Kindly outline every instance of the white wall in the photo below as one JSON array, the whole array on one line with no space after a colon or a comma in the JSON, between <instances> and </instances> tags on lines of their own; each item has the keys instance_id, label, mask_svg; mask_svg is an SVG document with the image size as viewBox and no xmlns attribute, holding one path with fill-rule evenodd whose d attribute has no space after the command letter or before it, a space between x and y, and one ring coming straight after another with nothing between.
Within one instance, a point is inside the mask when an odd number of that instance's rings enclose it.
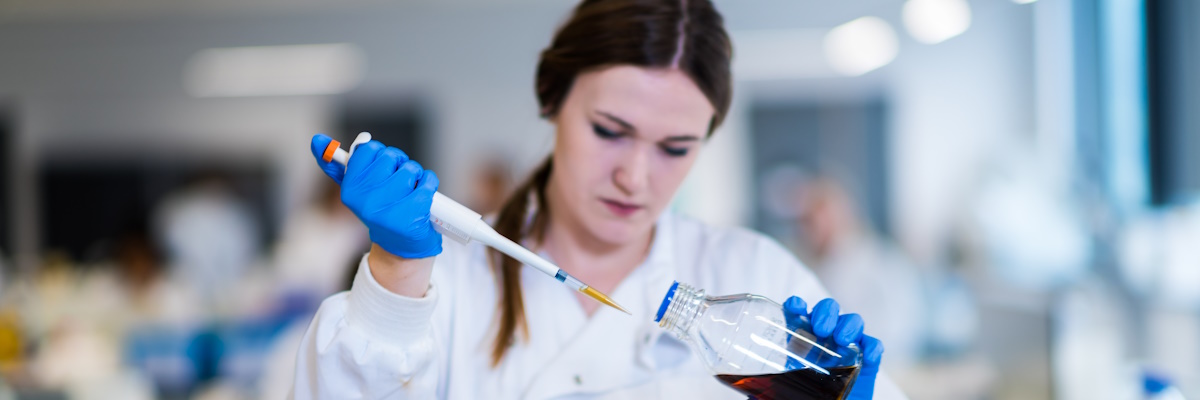
<instances>
[{"instance_id":1,"label":"white wall","mask_svg":"<svg viewBox=\"0 0 1200 400\"><path fill-rule=\"evenodd\" d=\"M439 171L447 194L460 193L473 155L497 149L531 165L549 148L550 130L538 117L532 82L536 55L568 8L564 7L496 7L399 10L367 10L340 14L167 19L151 21L47 22L0 24L0 97L16 105L18 158L15 224L23 263L37 246L32 172L40 157L100 153L104 157L137 157L149 152L159 157L215 158L218 154L235 158L266 157L282 169L287 210L301 202L319 175L308 153L308 137L331 127L338 98L318 96L198 99L185 95L182 74L189 55L208 47L350 42L364 49L369 67L359 91L366 93L427 94L433 112L436 159L425 162Z\"/></svg>"},{"instance_id":2,"label":"white wall","mask_svg":"<svg viewBox=\"0 0 1200 400\"><path fill-rule=\"evenodd\" d=\"M1032 7L1017 5L1007 1L972 1L973 22L970 29L960 36L936 45L924 45L905 39L898 59L888 73L893 112L892 187L894 192L891 212L897 232L911 251L921 259L932 260L942 256L937 250L948 240L954 219L960 212L992 150L1013 140L1032 141L1034 137Z\"/></svg>"}]
</instances>

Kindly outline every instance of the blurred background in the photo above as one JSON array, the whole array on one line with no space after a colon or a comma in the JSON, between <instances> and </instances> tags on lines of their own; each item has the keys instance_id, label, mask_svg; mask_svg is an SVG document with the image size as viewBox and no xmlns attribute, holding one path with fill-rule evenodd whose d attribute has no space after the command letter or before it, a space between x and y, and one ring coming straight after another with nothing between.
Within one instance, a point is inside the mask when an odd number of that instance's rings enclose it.
<instances>
[{"instance_id":1,"label":"blurred background","mask_svg":"<svg viewBox=\"0 0 1200 400\"><path fill-rule=\"evenodd\" d=\"M884 367L914 399L1200 399L1200 159L1200 26L1200 4L1186 0L716 0L735 42L735 100L726 124L713 136L672 207L718 225L744 225L763 231L797 252L848 310L861 313L889 348ZM494 209L505 192L551 149L554 131L538 117L532 82L538 54L575 2L555 0L219 0L184 2L141 0L0 0L0 390L0 399L230 399L281 398L290 385L295 346L320 299L348 287L348 276L368 243L363 229L311 161L308 138L319 131L347 141L363 130L411 155L442 176L442 191L482 212Z\"/></svg>"}]
</instances>

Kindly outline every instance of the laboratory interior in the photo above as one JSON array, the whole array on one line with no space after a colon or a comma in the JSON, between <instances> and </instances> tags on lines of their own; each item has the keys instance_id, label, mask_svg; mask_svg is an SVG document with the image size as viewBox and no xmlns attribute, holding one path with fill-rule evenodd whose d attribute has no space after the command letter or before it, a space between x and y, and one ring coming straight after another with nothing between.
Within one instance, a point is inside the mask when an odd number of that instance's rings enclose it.
<instances>
[{"instance_id":1,"label":"laboratory interior","mask_svg":"<svg viewBox=\"0 0 1200 400\"><path fill-rule=\"evenodd\" d=\"M669 210L717 226L750 228L775 240L805 264L846 310L859 313L886 348L881 369L912 399L1200 399L1200 156L1200 3L1182 0L715 0L733 44L731 108L670 202ZM343 203L338 188L314 162L309 140L319 132L349 144L360 131L403 151L440 177L440 192L488 216L555 145L554 126L540 115L534 80L538 57L578 2L573 0L217 0L164 2L151 0L39 0L0 3L0 399L279 399L292 389L298 344L323 298L349 289L360 259L371 243L367 229Z\"/></svg>"}]
</instances>

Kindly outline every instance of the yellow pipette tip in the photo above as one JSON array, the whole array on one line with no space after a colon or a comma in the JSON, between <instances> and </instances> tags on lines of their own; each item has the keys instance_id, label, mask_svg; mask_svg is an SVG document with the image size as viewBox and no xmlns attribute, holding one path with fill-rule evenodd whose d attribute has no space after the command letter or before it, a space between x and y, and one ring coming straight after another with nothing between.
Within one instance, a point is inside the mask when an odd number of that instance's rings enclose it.
<instances>
[{"instance_id":1,"label":"yellow pipette tip","mask_svg":"<svg viewBox=\"0 0 1200 400\"><path fill-rule=\"evenodd\" d=\"M583 286L579 291L600 302L616 309L629 315L633 315L606 295L588 286Z\"/></svg>"}]
</instances>

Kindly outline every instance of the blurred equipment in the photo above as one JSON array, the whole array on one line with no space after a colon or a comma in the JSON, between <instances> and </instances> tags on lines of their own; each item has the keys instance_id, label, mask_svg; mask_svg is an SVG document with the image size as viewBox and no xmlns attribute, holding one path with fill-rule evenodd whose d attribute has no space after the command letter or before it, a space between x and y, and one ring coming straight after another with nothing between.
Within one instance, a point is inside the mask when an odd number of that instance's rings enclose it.
<instances>
[{"instance_id":1,"label":"blurred equipment","mask_svg":"<svg viewBox=\"0 0 1200 400\"><path fill-rule=\"evenodd\" d=\"M997 153L993 168L984 172L973 203L970 218L977 228L979 245L992 273L1017 286L1032 289L1049 289L1070 283L1084 275L1092 261L1092 246L1081 214L1063 190L1056 190L1039 168L1038 159L1026 156L1027 151L1019 151L1020 145Z\"/></svg>"},{"instance_id":2,"label":"blurred equipment","mask_svg":"<svg viewBox=\"0 0 1200 400\"><path fill-rule=\"evenodd\" d=\"M7 375L7 371L14 371L22 367L24 359L23 348L24 350L24 341L16 312L11 309L0 309L0 377Z\"/></svg>"},{"instance_id":3,"label":"blurred equipment","mask_svg":"<svg viewBox=\"0 0 1200 400\"><path fill-rule=\"evenodd\" d=\"M749 112L753 143L751 160L761 207L755 207L754 227L787 243L796 243L796 189L813 175L835 177L861 209L864 221L884 235L891 233L890 194L892 190L891 174L893 139L889 133L890 106L884 100L868 97L845 101L780 100L755 104Z\"/></svg>"}]
</instances>

